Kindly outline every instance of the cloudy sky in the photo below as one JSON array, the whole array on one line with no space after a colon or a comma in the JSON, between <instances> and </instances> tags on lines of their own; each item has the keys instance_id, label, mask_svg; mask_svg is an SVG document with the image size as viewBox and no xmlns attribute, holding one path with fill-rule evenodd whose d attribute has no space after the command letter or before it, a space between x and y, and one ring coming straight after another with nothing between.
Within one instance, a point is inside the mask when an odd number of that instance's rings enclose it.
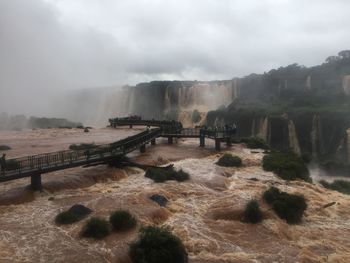
<instances>
[{"instance_id":1,"label":"cloudy sky","mask_svg":"<svg viewBox=\"0 0 350 263\"><path fill-rule=\"evenodd\" d=\"M171 0L0 0L0 111L11 111L15 103L23 106L16 111L23 111L31 104L38 104L34 98L54 93L58 90L100 86L130 84L157 79L229 79L236 76L243 76L253 72L261 73L272 68L297 62L307 66L322 63L327 56L334 54L341 50L350 48L350 33L349 28L350 0Z\"/></svg>"}]
</instances>

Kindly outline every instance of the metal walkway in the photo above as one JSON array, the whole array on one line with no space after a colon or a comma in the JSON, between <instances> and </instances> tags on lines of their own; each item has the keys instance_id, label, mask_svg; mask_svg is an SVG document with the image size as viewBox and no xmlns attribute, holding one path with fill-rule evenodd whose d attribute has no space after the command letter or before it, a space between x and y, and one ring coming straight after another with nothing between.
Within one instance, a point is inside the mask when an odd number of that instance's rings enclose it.
<instances>
[{"instance_id":1,"label":"metal walkway","mask_svg":"<svg viewBox=\"0 0 350 263\"><path fill-rule=\"evenodd\" d=\"M26 177L39 175L55 171L106 161L113 158L127 154L142 146L158 137L161 131L159 127L151 130L145 131L110 144L101 145L85 150L69 150L18 158L10 159L6 161L6 170L0 174L0 182L8 181Z\"/></svg>"},{"instance_id":2,"label":"metal walkway","mask_svg":"<svg viewBox=\"0 0 350 263\"><path fill-rule=\"evenodd\" d=\"M81 150L69 150L30 156L19 158L10 159L6 161L6 169L0 173L0 183L27 177L31 177L31 185L34 190L41 190L41 174L91 164L104 162L127 154L139 148L142 153L146 150L146 144L150 142L154 145L157 137L167 137L169 145L173 143L173 138L199 138L201 147L205 147L205 138L215 139L215 147L219 152L221 142L224 141L228 144L231 144L231 140L235 135L235 129L230 129L214 130L201 128L191 129L183 129L181 122L171 121L143 120L137 119L119 118L109 119L110 126L115 128L119 126L132 126L136 125L147 126L147 130L110 144L100 145L87 149ZM158 127L151 129L149 127Z\"/></svg>"}]
</instances>

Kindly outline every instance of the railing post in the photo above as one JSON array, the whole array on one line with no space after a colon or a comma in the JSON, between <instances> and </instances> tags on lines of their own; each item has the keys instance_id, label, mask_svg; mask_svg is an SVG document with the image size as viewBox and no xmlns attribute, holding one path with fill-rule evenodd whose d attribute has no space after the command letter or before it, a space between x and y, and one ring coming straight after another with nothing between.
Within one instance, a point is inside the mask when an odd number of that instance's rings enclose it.
<instances>
[{"instance_id":1,"label":"railing post","mask_svg":"<svg viewBox=\"0 0 350 263\"><path fill-rule=\"evenodd\" d=\"M200 147L205 147L205 134L203 130L201 128L200 133L200 138L199 136L200 142Z\"/></svg>"},{"instance_id":2,"label":"railing post","mask_svg":"<svg viewBox=\"0 0 350 263\"><path fill-rule=\"evenodd\" d=\"M168 144L173 144L173 137L168 137Z\"/></svg>"},{"instance_id":3,"label":"railing post","mask_svg":"<svg viewBox=\"0 0 350 263\"><path fill-rule=\"evenodd\" d=\"M215 138L215 147L216 151L220 151L221 149L221 142L219 138Z\"/></svg>"},{"instance_id":4,"label":"railing post","mask_svg":"<svg viewBox=\"0 0 350 263\"><path fill-rule=\"evenodd\" d=\"M200 147L205 147L205 136L201 135L200 138Z\"/></svg>"},{"instance_id":5,"label":"railing post","mask_svg":"<svg viewBox=\"0 0 350 263\"><path fill-rule=\"evenodd\" d=\"M232 146L232 144L231 137L227 137L226 142L227 146Z\"/></svg>"},{"instance_id":6,"label":"railing post","mask_svg":"<svg viewBox=\"0 0 350 263\"><path fill-rule=\"evenodd\" d=\"M140 152L142 153L146 152L146 145L144 144L143 143L140 147Z\"/></svg>"}]
</instances>

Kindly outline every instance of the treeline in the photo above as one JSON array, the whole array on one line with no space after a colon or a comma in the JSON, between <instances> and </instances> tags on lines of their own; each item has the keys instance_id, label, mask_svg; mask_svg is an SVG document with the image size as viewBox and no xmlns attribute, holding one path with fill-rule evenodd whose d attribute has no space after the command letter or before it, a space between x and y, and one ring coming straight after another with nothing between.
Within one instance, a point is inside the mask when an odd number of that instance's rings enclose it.
<instances>
[{"instance_id":1,"label":"treeline","mask_svg":"<svg viewBox=\"0 0 350 263\"><path fill-rule=\"evenodd\" d=\"M315 106L323 104L347 103L348 99L344 96L343 83L345 75L350 75L350 49L339 52L338 56L329 56L324 63L320 65L312 67L307 67L296 64L292 64L285 67L281 67L277 69L273 69L263 74L254 74L238 79L240 90L240 101L256 102L268 104L282 104L282 106L296 107L309 106Z\"/></svg>"},{"instance_id":2,"label":"treeline","mask_svg":"<svg viewBox=\"0 0 350 263\"><path fill-rule=\"evenodd\" d=\"M0 130L20 130L29 128L30 129L41 128L39 129L56 128L70 128L83 127L82 123L73 122L63 118L54 118L36 117L32 116L28 118L24 115L14 115L12 116L6 113L0 113Z\"/></svg>"}]
</instances>

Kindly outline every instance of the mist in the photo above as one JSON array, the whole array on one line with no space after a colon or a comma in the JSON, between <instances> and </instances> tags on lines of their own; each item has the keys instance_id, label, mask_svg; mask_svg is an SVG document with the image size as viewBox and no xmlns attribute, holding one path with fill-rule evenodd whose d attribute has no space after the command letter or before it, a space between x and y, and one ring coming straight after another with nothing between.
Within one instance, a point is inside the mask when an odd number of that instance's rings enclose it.
<instances>
[{"instance_id":1,"label":"mist","mask_svg":"<svg viewBox=\"0 0 350 263\"><path fill-rule=\"evenodd\" d=\"M350 40L347 25L350 9L350 2L345 0L329 1L288 1L258 0L244 1L169 1L105 1L25 0L0 0L0 112L44 116L71 117L78 121L79 113L70 114L64 102L79 90L95 87L120 87L124 85L153 80L194 79L202 80L225 79L247 75L253 72L261 73L272 68L297 62L308 66L321 63L328 56L346 48ZM75 111L79 111L79 107L75 107Z\"/></svg>"}]
</instances>

